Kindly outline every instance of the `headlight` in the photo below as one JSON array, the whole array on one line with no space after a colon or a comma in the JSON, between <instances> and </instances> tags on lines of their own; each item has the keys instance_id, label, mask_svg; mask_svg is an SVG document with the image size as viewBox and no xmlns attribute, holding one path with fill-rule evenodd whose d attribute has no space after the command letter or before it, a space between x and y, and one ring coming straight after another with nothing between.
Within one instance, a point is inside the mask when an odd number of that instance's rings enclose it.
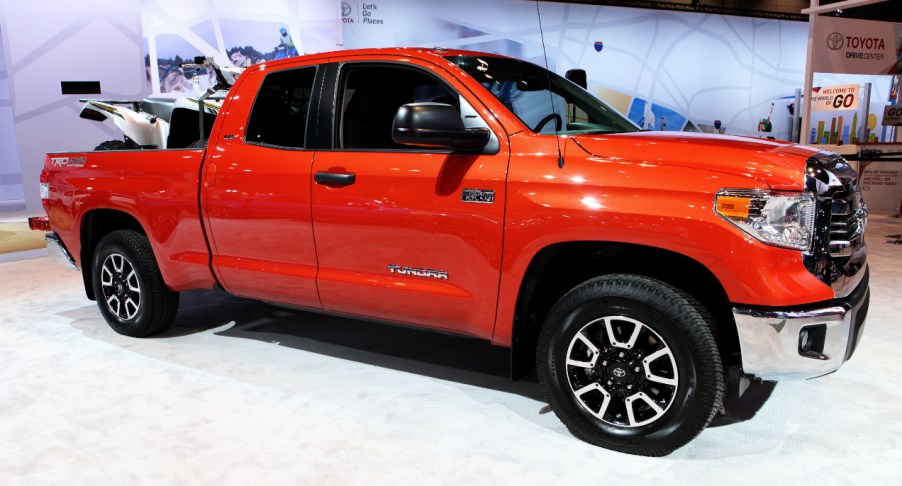
<instances>
[{"instance_id":1,"label":"headlight","mask_svg":"<svg viewBox=\"0 0 902 486\"><path fill-rule=\"evenodd\" d=\"M758 240L771 245L802 250L810 249L814 229L815 199L810 193L779 193L764 191L746 191L725 189L717 192L715 209L722 217Z\"/></svg>"}]
</instances>

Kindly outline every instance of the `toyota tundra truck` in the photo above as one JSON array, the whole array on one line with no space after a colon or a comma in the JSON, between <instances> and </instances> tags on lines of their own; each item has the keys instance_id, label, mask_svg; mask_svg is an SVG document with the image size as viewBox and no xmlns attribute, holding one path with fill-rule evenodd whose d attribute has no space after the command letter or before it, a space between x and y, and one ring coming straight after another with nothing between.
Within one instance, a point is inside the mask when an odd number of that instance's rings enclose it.
<instances>
[{"instance_id":1,"label":"toyota tundra truck","mask_svg":"<svg viewBox=\"0 0 902 486\"><path fill-rule=\"evenodd\" d=\"M869 294L864 231L868 217L854 169L839 155L773 140L687 133L645 131L571 81L536 65L499 55L466 51L409 48L358 50L304 56L252 66L236 80L199 148L158 150L146 149L49 154L40 181L46 217L32 219L32 228L45 231L50 255L82 273L86 293L115 332L140 338L162 332L175 321L181 290L219 288L234 295L299 308L453 332L510 348L512 377L517 380L535 369L548 403L574 436L601 447L641 455L664 456L698 436L721 408L728 370L764 380L807 379L835 372L854 352L866 318Z\"/></svg>"}]
</instances>

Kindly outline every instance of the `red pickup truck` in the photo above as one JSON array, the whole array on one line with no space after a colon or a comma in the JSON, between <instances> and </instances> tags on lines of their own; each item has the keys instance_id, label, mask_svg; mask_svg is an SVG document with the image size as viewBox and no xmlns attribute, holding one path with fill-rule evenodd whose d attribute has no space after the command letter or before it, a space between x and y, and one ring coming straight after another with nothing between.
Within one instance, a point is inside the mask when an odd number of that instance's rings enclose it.
<instances>
[{"instance_id":1,"label":"red pickup truck","mask_svg":"<svg viewBox=\"0 0 902 486\"><path fill-rule=\"evenodd\" d=\"M867 215L854 170L839 156L796 145L760 139L644 131L569 80L526 62L491 54L437 49L348 50L265 63L248 68L232 87L211 127L207 148L48 154L41 180L46 216L31 223L46 232L51 254L82 272L86 292L115 331L138 338L161 332L175 320L180 290L221 288L235 295L313 310L438 329L482 339L511 349L512 374L516 380L535 368L550 405L575 436L596 445L634 454L666 455L702 432L721 406L729 367L766 380L815 377L836 371L855 349L865 320L869 296L864 233Z\"/></svg>"}]
</instances>

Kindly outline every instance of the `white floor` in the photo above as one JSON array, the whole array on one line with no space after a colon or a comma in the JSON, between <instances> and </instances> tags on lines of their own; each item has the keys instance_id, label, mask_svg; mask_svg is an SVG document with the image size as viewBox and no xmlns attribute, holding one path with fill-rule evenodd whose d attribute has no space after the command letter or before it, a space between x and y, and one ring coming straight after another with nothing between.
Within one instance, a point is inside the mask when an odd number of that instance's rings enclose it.
<instances>
[{"instance_id":1,"label":"white floor","mask_svg":"<svg viewBox=\"0 0 902 486\"><path fill-rule=\"evenodd\" d=\"M512 383L506 378L507 352L482 342L408 329L284 310L211 292L185 294L176 328L161 338L138 340L114 334L83 294L80 276L43 258L0 263L0 484L430 484L752 484L902 484L902 294L902 245L887 245L885 235L902 232L902 220L875 216L869 229L872 298L868 326L855 356L836 374L806 382L787 382L757 390L766 399L747 421L719 420L692 443L666 458L633 457L592 447L573 438L540 400L535 382Z\"/></svg>"}]
</instances>

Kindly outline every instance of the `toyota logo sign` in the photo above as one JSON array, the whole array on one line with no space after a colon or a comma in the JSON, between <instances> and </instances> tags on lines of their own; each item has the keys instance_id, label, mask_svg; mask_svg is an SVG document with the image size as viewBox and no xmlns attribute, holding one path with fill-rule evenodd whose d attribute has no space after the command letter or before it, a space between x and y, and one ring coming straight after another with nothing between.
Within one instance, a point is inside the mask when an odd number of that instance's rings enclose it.
<instances>
[{"instance_id":1,"label":"toyota logo sign","mask_svg":"<svg viewBox=\"0 0 902 486\"><path fill-rule=\"evenodd\" d=\"M833 50L837 50L842 48L844 43L843 35L837 32L833 32L827 36L826 42L829 49Z\"/></svg>"}]
</instances>

